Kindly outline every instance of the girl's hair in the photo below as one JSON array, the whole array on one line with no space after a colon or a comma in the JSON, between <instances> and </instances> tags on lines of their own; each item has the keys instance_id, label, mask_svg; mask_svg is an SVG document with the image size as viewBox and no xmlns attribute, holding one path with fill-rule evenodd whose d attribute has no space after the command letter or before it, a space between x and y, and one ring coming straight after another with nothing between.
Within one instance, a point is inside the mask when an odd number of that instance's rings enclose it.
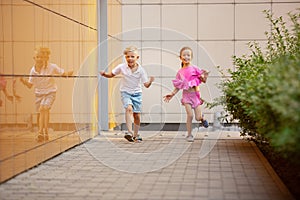
<instances>
[{"instance_id":1,"label":"girl's hair","mask_svg":"<svg viewBox=\"0 0 300 200\"><path fill-rule=\"evenodd\" d=\"M182 52L186 50L190 50L191 52L191 56L193 59L193 50L189 47L182 47L180 51L179 57L181 57ZM181 67L183 67L183 63L181 61Z\"/></svg>"},{"instance_id":2,"label":"girl's hair","mask_svg":"<svg viewBox=\"0 0 300 200\"><path fill-rule=\"evenodd\" d=\"M123 52L124 55L127 55L128 52L133 52L138 55L138 51L137 47L133 46L130 46L126 48Z\"/></svg>"}]
</instances>

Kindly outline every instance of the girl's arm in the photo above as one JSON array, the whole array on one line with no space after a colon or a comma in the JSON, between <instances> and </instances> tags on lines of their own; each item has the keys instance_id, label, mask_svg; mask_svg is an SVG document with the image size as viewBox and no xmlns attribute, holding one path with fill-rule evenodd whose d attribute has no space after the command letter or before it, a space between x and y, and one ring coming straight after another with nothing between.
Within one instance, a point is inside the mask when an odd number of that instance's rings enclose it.
<instances>
[{"instance_id":1,"label":"girl's arm","mask_svg":"<svg viewBox=\"0 0 300 200\"><path fill-rule=\"evenodd\" d=\"M173 97L173 95L174 97L179 90L178 88L174 88L174 89L171 94L168 94L163 97L163 100L168 103Z\"/></svg>"},{"instance_id":2,"label":"girl's arm","mask_svg":"<svg viewBox=\"0 0 300 200\"><path fill-rule=\"evenodd\" d=\"M203 70L203 72L199 77L199 79L202 81L200 82L206 83L209 73L209 71Z\"/></svg>"}]
</instances>

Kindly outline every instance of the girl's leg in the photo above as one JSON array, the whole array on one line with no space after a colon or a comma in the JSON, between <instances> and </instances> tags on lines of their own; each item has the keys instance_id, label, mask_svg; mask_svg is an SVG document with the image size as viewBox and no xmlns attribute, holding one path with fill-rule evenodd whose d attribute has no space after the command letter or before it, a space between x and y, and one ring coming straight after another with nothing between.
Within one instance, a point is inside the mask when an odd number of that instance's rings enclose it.
<instances>
[{"instance_id":1,"label":"girl's leg","mask_svg":"<svg viewBox=\"0 0 300 200\"><path fill-rule=\"evenodd\" d=\"M138 132L140 127L140 113L133 113L134 121L134 132L133 137L137 138L136 137L138 136Z\"/></svg>"},{"instance_id":2,"label":"girl's leg","mask_svg":"<svg viewBox=\"0 0 300 200\"><path fill-rule=\"evenodd\" d=\"M187 130L188 136L191 136L192 127L193 111L193 110L190 104L184 104L186 110L187 116L186 126Z\"/></svg>"},{"instance_id":3,"label":"girl's leg","mask_svg":"<svg viewBox=\"0 0 300 200\"><path fill-rule=\"evenodd\" d=\"M128 105L127 109L126 107L125 119L128 132L132 134L133 130L132 132L132 120L133 110L132 105Z\"/></svg>"},{"instance_id":4,"label":"girl's leg","mask_svg":"<svg viewBox=\"0 0 300 200\"><path fill-rule=\"evenodd\" d=\"M208 128L209 124L207 120L204 119L201 111L200 105L199 105L194 109L195 113L195 118L197 121L201 121L203 126L206 128Z\"/></svg>"},{"instance_id":5,"label":"girl's leg","mask_svg":"<svg viewBox=\"0 0 300 200\"><path fill-rule=\"evenodd\" d=\"M198 121L202 121L203 119L201 110L201 106L199 105L194 109L195 115L195 119Z\"/></svg>"}]
</instances>

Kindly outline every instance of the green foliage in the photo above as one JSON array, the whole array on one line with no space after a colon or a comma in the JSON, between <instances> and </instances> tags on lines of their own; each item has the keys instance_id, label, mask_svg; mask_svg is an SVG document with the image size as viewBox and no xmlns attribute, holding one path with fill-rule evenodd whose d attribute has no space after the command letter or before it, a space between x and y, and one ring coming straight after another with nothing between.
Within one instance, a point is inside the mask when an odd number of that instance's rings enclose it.
<instances>
[{"instance_id":1,"label":"green foliage","mask_svg":"<svg viewBox=\"0 0 300 200\"><path fill-rule=\"evenodd\" d=\"M267 138L270 142L277 150L291 154L300 154L300 55L300 13L298 9L296 14L289 13L292 28L288 29L282 17L274 18L270 11L264 11L266 18L271 22L271 32L266 32L267 42L266 50L262 51L258 44L254 42L249 43L250 55L238 57L233 57L234 63L237 67L237 71L230 71L231 78L222 82L221 87L224 95L213 105L219 104L223 105L228 112L232 115L232 118L239 121L242 128L242 134L247 134Z\"/></svg>"}]
</instances>

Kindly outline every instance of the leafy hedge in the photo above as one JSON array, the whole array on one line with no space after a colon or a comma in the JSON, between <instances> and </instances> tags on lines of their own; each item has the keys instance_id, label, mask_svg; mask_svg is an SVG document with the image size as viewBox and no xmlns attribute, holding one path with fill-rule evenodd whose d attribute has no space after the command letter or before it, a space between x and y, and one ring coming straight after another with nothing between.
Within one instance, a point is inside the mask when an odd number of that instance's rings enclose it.
<instances>
[{"instance_id":1,"label":"leafy hedge","mask_svg":"<svg viewBox=\"0 0 300 200\"><path fill-rule=\"evenodd\" d=\"M288 29L282 17L275 18L270 11L264 11L266 17L271 23L271 31L266 33L267 41L267 45L264 50L255 42L249 43L250 55L244 55L240 57L233 57L234 63L237 67L237 71L229 71L232 77L228 80L224 80L221 84L221 88L223 92L222 98L218 100L217 104L222 104L230 114L234 120L238 120L242 129L242 134L246 134L267 139L274 148L287 154L300 155L300 23L300 13L298 9L295 13L289 13L290 20L292 27Z\"/></svg>"}]
</instances>

